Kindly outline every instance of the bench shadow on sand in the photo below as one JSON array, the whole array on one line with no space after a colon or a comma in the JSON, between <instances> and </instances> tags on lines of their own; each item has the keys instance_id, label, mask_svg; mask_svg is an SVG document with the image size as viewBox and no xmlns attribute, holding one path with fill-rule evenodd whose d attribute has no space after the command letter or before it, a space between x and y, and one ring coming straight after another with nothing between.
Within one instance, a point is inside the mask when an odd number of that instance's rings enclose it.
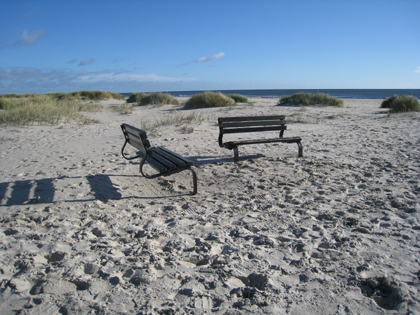
<instances>
[{"instance_id":1,"label":"bench shadow on sand","mask_svg":"<svg viewBox=\"0 0 420 315\"><path fill-rule=\"evenodd\" d=\"M166 188L159 183L159 179L146 179L134 167L132 175L116 174L102 174L72 177L63 176L54 178L19 180L11 182L0 182L0 207L4 207L20 205L37 204L60 202L82 202L98 200L102 201L117 200L133 198L144 199L165 198L190 195L188 188L184 191L174 191ZM88 194L91 198L79 198L63 200L56 196L56 182L70 180L80 179L87 182L90 186L90 190ZM208 164L233 163L233 155L220 157L210 156L197 156L189 157L194 163L197 172L199 185L200 185L200 167L204 167ZM259 158L265 156L262 154L247 155L240 157L240 161ZM186 184L190 185L190 178L185 176ZM165 178L169 179L173 176L179 175L175 174Z\"/></svg>"}]
</instances>

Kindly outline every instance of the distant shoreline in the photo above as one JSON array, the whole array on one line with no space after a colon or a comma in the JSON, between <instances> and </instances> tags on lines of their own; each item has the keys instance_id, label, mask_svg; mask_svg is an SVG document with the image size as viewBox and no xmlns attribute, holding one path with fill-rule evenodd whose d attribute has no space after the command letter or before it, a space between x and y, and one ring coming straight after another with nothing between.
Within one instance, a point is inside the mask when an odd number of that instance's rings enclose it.
<instances>
[{"instance_id":1,"label":"distant shoreline","mask_svg":"<svg viewBox=\"0 0 420 315\"><path fill-rule=\"evenodd\" d=\"M394 95L411 95L420 99L420 89L254 89L247 89L245 90L205 90L183 91L161 91L162 93L166 93L176 97L189 97L206 91L219 92L226 94L239 94L248 97L278 98L300 92L319 93L328 94L335 97L346 99L385 99ZM127 97L128 97L134 92L129 92L119 93Z\"/></svg>"}]
</instances>

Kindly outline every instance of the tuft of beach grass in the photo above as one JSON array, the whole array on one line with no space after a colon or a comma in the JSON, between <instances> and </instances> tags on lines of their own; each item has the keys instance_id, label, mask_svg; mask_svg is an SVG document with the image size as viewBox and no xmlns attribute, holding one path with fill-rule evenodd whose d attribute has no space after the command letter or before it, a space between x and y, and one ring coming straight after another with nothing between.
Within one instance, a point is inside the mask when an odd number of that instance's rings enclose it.
<instances>
[{"instance_id":1,"label":"tuft of beach grass","mask_svg":"<svg viewBox=\"0 0 420 315\"><path fill-rule=\"evenodd\" d=\"M231 98L219 92L218 93L212 92L202 92L204 93L197 94L191 97L184 105L184 109L210 108L211 107L226 107L234 105L235 101Z\"/></svg>"},{"instance_id":2,"label":"tuft of beach grass","mask_svg":"<svg viewBox=\"0 0 420 315\"><path fill-rule=\"evenodd\" d=\"M333 97L327 94L321 93L316 94L304 92L294 93L292 96L284 96L278 101L277 105L285 105L287 104L309 106L311 105L326 106L334 106L343 107L343 101L335 97Z\"/></svg>"},{"instance_id":3,"label":"tuft of beach grass","mask_svg":"<svg viewBox=\"0 0 420 315\"><path fill-rule=\"evenodd\" d=\"M51 95L47 94L43 95L33 94L34 95L19 97L0 97L0 108L4 110L0 115L0 124L5 125L32 125L36 124L41 125L45 124L56 125L63 122L76 121L86 124L99 122L97 120L91 119L84 116L79 112L86 111L97 111L102 109L101 105L90 102L83 102L73 97L59 97L56 95Z\"/></svg>"},{"instance_id":4,"label":"tuft of beach grass","mask_svg":"<svg viewBox=\"0 0 420 315\"><path fill-rule=\"evenodd\" d=\"M179 101L174 97L169 94L167 94L159 92L145 93L139 92L135 92L127 99L127 103L137 103L137 106L154 105L169 105L167 104L175 105L179 105Z\"/></svg>"},{"instance_id":5,"label":"tuft of beach grass","mask_svg":"<svg viewBox=\"0 0 420 315\"><path fill-rule=\"evenodd\" d=\"M391 113L408 112L419 112L420 110L420 106L419 101L416 97L409 95L395 95L383 101L381 105L381 108L389 108Z\"/></svg>"},{"instance_id":6,"label":"tuft of beach grass","mask_svg":"<svg viewBox=\"0 0 420 315\"><path fill-rule=\"evenodd\" d=\"M231 98L236 102L234 103L250 103L250 102L247 97L237 94L228 94L225 96L227 96Z\"/></svg>"}]
</instances>

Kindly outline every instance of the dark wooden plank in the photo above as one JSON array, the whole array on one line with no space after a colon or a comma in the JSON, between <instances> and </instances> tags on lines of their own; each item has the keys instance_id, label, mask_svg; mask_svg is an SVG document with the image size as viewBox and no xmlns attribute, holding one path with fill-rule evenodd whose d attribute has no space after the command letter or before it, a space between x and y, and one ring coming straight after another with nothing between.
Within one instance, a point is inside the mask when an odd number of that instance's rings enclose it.
<instances>
[{"instance_id":1,"label":"dark wooden plank","mask_svg":"<svg viewBox=\"0 0 420 315\"><path fill-rule=\"evenodd\" d=\"M167 167L160 163L156 160L150 157L147 157L146 160L147 164L154 168L156 170L161 174L166 173L169 171Z\"/></svg>"},{"instance_id":2,"label":"dark wooden plank","mask_svg":"<svg viewBox=\"0 0 420 315\"><path fill-rule=\"evenodd\" d=\"M223 131L220 131L224 134L235 133L254 132L270 131L274 131L285 130L285 128L281 126L270 126L266 127L262 127L244 128L239 128L227 129L223 129Z\"/></svg>"},{"instance_id":3,"label":"dark wooden plank","mask_svg":"<svg viewBox=\"0 0 420 315\"><path fill-rule=\"evenodd\" d=\"M236 122L224 122L219 125L220 126L224 129L227 128L236 127L255 126L267 126L271 125L276 126L283 125L287 124L285 120L266 120L262 121L252 121L242 122L244 121Z\"/></svg>"},{"instance_id":4,"label":"dark wooden plank","mask_svg":"<svg viewBox=\"0 0 420 315\"><path fill-rule=\"evenodd\" d=\"M134 139L129 138L128 141L128 143L137 149L141 151L145 154L146 154L146 151L142 143L134 140Z\"/></svg>"},{"instance_id":5,"label":"dark wooden plank","mask_svg":"<svg viewBox=\"0 0 420 315\"><path fill-rule=\"evenodd\" d=\"M186 165L193 166L193 161L189 160L189 159L182 156L178 154L163 147L159 147L161 146L157 147L159 149L176 158L183 161Z\"/></svg>"},{"instance_id":6,"label":"dark wooden plank","mask_svg":"<svg viewBox=\"0 0 420 315\"><path fill-rule=\"evenodd\" d=\"M159 148L154 148L154 147L150 149L151 156L154 158L158 158L156 157L159 156L172 163L173 164L175 164L177 168L185 167L187 165L186 164L183 160L178 158L175 156L164 151Z\"/></svg>"},{"instance_id":7,"label":"dark wooden plank","mask_svg":"<svg viewBox=\"0 0 420 315\"><path fill-rule=\"evenodd\" d=\"M282 115L277 115L279 116L249 116L229 117L222 117L218 118L218 121L221 122L240 121L245 121L264 120L272 120L279 119L284 120L286 116Z\"/></svg>"},{"instance_id":8,"label":"dark wooden plank","mask_svg":"<svg viewBox=\"0 0 420 315\"><path fill-rule=\"evenodd\" d=\"M147 148L151 146L150 145L149 141L148 141L146 132L140 129L134 127L127 124L122 124L121 126L124 133L124 135L128 143L145 154L146 154Z\"/></svg>"},{"instance_id":9,"label":"dark wooden plank","mask_svg":"<svg viewBox=\"0 0 420 315\"><path fill-rule=\"evenodd\" d=\"M260 139L247 140L237 141L233 141L225 142L224 145L227 146L232 146L245 145L252 144L273 143L293 143L300 142L302 138L298 137L289 137L287 138L280 138Z\"/></svg>"},{"instance_id":10,"label":"dark wooden plank","mask_svg":"<svg viewBox=\"0 0 420 315\"><path fill-rule=\"evenodd\" d=\"M168 160L161 156L162 155L156 154L152 154L150 157L150 158L155 160L161 164L169 170L167 171L172 171L176 169L177 169L177 165L171 161Z\"/></svg>"},{"instance_id":11,"label":"dark wooden plank","mask_svg":"<svg viewBox=\"0 0 420 315\"><path fill-rule=\"evenodd\" d=\"M132 133L136 133L140 134L142 133L146 133L145 131L130 125L123 123L125 124L122 124L127 131L128 132Z\"/></svg>"}]
</instances>

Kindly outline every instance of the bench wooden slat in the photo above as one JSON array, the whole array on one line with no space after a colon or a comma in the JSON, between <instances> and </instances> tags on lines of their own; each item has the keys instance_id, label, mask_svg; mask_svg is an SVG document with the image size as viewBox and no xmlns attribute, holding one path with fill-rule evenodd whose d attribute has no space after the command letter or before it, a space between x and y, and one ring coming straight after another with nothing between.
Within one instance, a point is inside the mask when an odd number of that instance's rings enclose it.
<instances>
[{"instance_id":1,"label":"bench wooden slat","mask_svg":"<svg viewBox=\"0 0 420 315\"><path fill-rule=\"evenodd\" d=\"M178 158L159 148L152 148L150 149L151 155L150 153L151 157L152 157L159 160L159 159L163 159L163 160L168 162L176 167L185 167L186 165L186 163L180 159L178 159Z\"/></svg>"},{"instance_id":2,"label":"bench wooden slat","mask_svg":"<svg viewBox=\"0 0 420 315\"><path fill-rule=\"evenodd\" d=\"M287 130L284 128L277 126L268 126L266 127L262 127L244 128L224 129L223 129L222 133L224 134L235 133L254 132L271 131Z\"/></svg>"},{"instance_id":3,"label":"bench wooden slat","mask_svg":"<svg viewBox=\"0 0 420 315\"><path fill-rule=\"evenodd\" d=\"M294 143L298 141L302 141L300 137L288 137L286 138L282 137L284 138L280 138L260 139L245 140L237 141L233 141L225 142L226 147L227 146L236 145L253 144L272 143L277 143L275 142L284 143Z\"/></svg>"},{"instance_id":4,"label":"bench wooden slat","mask_svg":"<svg viewBox=\"0 0 420 315\"><path fill-rule=\"evenodd\" d=\"M242 122L244 121L236 122L225 122L221 123L221 124L224 129L228 128L232 128L246 126L282 126L286 124L286 120L276 120L278 121L273 120L270 120L266 121L256 121Z\"/></svg>"},{"instance_id":5,"label":"bench wooden slat","mask_svg":"<svg viewBox=\"0 0 420 315\"><path fill-rule=\"evenodd\" d=\"M170 170L162 164L158 162L158 161L153 158L149 157L147 157L146 160L147 164L149 164L151 166L161 174L166 173Z\"/></svg>"},{"instance_id":6,"label":"bench wooden slat","mask_svg":"<svg viewBox=\"0 0 420 315\"><path fill-rule=\"evenodd\" d=\"M267 120L273 120L277 119L280 120L284 120L286 116L282 115L278 115L280 116L249 116L229 117L222 117L218 118L218 121L226 122L233 121L250 121Z\"/></svg>"},{"instance_id":7,"label":"bench wooden slat","mask_svg":"<svg viewBox=\"0 0 420 315\"><path fill-rule=\"evenodd\" d=\"M161 147L159 146L158 148L163 151L172 156L180 160L184 163L189 166L193 166L193 161L190 160L186 158L181 156L178 154L163 147Z\"/></svg>"}]
</instances>

